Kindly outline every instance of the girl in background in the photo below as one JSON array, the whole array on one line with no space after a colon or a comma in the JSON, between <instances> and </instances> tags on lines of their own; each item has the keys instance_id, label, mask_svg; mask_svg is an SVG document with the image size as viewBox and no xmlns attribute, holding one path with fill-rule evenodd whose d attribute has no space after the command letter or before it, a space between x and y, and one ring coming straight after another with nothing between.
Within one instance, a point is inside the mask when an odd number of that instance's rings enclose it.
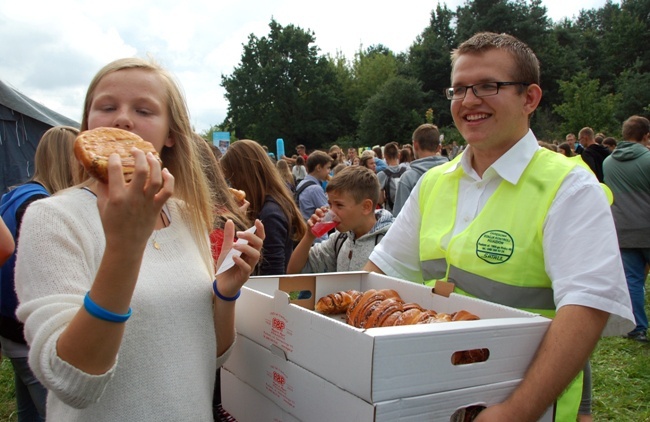
<instances>
[{"instance_id":1,"label":"girl in background","mask_svg":"<svg viewBox=\"0 0 650 422\"><path fill-rule=\"evenodd\" d=\"M264 241L262 257L259 268L259 275L284 274L293 250L294 242L301 240L306 230L306 225L293 198L272 162L261 146L257 142L250 140L239 140L230 145L220 161L224 175L232 187L246 192L246 197L250 204L248 211L249 219L260 219L265 226L266 237Z\"/></svg>"},{"instance_id":2,"label":"girl in background","mask_svg":"<svg viewBox=\"0 0 650 422\"><path fill-rule=\"evenodd\" d=\"M298 186L303 179L307 176L307 171L305 165L305 160L301 155L296 158L295 164L292 169L292 175L294 176L295 186Z\"/></svg>"},{"instance_id":3,"label":"girl in background","mask_svg":"<svg viewBox=\"0 0 650 422\"><path fill-rule=\"evenodd\" d=\"M293 195L295 191L295 181L288 164L285 160L281 160L276 163L277 169L281 177Z\"/></svg>"},{"instance_id":4,"label":"girl in background","mask_svg":"<svg viewBox=\"0 0 650 422\"><path fill-rule=\"evenodd\" d=\"M15 188L3 196L0 208L0 213L9 226L14 242L18 243L22 220L27 207L36 200L42 199L74 185L82 174L82 169L74 155L73 149L75 140L79 132L76 128L65 126L55 126L46 131L39 141L34 158L35 171L30 181ZM0 344L5 355L10 359L14 372L14 377L18 422L45 421L47 391L30 370L28 363L29 348L25 340L23 324L17 320L15 314L18 303L15 291L14 275L15 267L15 253L1 270L2 289L0 295ZM39 265L39 261L35 261L30 265Z\"/></svg>"}]
</instances>

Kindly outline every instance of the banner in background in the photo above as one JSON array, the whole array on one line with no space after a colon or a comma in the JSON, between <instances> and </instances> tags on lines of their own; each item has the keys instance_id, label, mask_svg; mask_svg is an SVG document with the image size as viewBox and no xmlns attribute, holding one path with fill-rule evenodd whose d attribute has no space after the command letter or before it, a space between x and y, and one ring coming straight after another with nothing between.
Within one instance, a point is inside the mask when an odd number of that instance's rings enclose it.
<instances>
[{"instance_id":1,"label":"banner in background","mask_svg":"<svg viewBox=\"0 0 650 422\"><path fill-rule=\"evenodd\" d=\"M213 145L219 149L224 155L230 144L230 132L213 132Z\"/></svg>"}]
</instances>

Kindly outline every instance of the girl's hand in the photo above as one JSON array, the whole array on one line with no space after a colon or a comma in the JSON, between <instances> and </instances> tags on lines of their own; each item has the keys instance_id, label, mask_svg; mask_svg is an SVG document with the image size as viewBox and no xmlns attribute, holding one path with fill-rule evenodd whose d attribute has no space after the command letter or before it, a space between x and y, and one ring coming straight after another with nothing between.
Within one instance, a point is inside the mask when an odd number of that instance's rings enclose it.
<instances>
[{"instance_id":1,"label":"girl's hand","mask_svg":"<svg viewBox=\"0 0 650 422\"><path fill-rule=\"evenodd\" d=\"M156 224L160 219L160 213L165 202L172 196L174 188L174 177L165 169L161 169L161 165L151 153L145 154L140 150L133 148L132 153L135 159L135 168L132 179L128 184L124 181L121 162L118 154L112 154L109 158L108 166L109 184L97 183L95 189L98 199L98 207L106 238L106 247L127 248L131 246L144 248Z\"/></svg>"},{"instance_id":2,"label":"girl's hand","mask_svg":"<svg viewBox=\"0 0 650 422\"><path fill-rule=\"evenodd\" d=\"M243 252L240 256L234 255L233 259L236 265L218 276L218 291L223 296L230 297L234 297L244 284L249 278L255 266L259 262L262 247L265 236L264 227L260 220L255 221L256 232L253 233L242 231L236 233L238 239L248 240L248 244L236 244L234 240L235 235L234 230L234 223L229 219L224 226L224 238L222 250L217 265L218 269L231 248Z\"/></svg>"}]
</instances>

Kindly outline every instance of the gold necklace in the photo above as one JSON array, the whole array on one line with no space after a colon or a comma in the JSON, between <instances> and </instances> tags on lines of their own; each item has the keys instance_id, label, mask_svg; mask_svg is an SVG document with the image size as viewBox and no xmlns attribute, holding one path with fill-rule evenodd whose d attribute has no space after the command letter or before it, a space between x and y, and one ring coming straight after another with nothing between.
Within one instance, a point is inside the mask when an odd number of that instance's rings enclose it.
<instances>
[{"instance_id":1,"label":"gold necklace","mask_svg":"<svg viewBox=\"0 0 650 422\"><path fill-rule=\"evenodd\" d=\"M157 250L160 250L160 246L156 239L158 234L159 230L157 230L154 235L152 242L153 247ZM163 228L165 228L168 226L167 225L164 218L164 213L162 210L160 216L163 224Z\"/></svg>"}]
</instances>

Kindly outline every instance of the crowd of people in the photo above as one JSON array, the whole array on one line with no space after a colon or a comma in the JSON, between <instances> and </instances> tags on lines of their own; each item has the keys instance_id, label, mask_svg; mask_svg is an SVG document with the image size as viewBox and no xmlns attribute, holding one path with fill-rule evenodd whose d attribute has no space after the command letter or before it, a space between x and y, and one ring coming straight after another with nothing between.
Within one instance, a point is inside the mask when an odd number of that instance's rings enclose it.
<instances>
[{"instance_id":1,"label":"crowd of people","mask_svg":"<svg viewBox=\"0 0 650 422\"><path fill-rule=\"evenodd\" d=\"M51 420L220 420L225 413L220 407L218 369L228 357L236 340L234 306L248 276L368 270L423 284L443 280L454 284L455 292L546 315L553 320L523 380L506 401L482 411L476 421L536 420L555 402L556 421L588 421L591 417L590 355L602 335L620 335L646 343L648 322L644 309L645 280L650 259L650 230L642 217L650 205L650 125L645 117L632 116L623 123L621 142L586 127L561 144L538 142L528 123L542 96L537 57L527 45L507 34L479 33L460 45L452 54L451 87L445 90L454 121L465 143L444 143L438 127L427 123L415 128L411 140L366 149L331 147L327 152L298 145L294 157L276 157L254 140L235 140L222 155L193 133L179 86L168 72L148 60L120 59L100 69L87 91L81 130L105 126L133 131L153 144L165 165L135 149L136 170L132 181L125 184L117 157L110 157L108 185L88 177L72 157L69 145L79 131L70 127L51 130L68 136L44 134L39 150L56 143L58 158L37 159L35 177L2 197L2 318L0 341L15 370L19 421ZM329 214L335 226L321 235L313 230ZM476 247L499 239L499 256ZM236 202L228 188L244 191L246 200ZM235 265L223 272L217 271L227 258ZM55 171L70 178L52 183ZM15 200L23 190L31 195Z\"/></svg>"}]
</instances>

